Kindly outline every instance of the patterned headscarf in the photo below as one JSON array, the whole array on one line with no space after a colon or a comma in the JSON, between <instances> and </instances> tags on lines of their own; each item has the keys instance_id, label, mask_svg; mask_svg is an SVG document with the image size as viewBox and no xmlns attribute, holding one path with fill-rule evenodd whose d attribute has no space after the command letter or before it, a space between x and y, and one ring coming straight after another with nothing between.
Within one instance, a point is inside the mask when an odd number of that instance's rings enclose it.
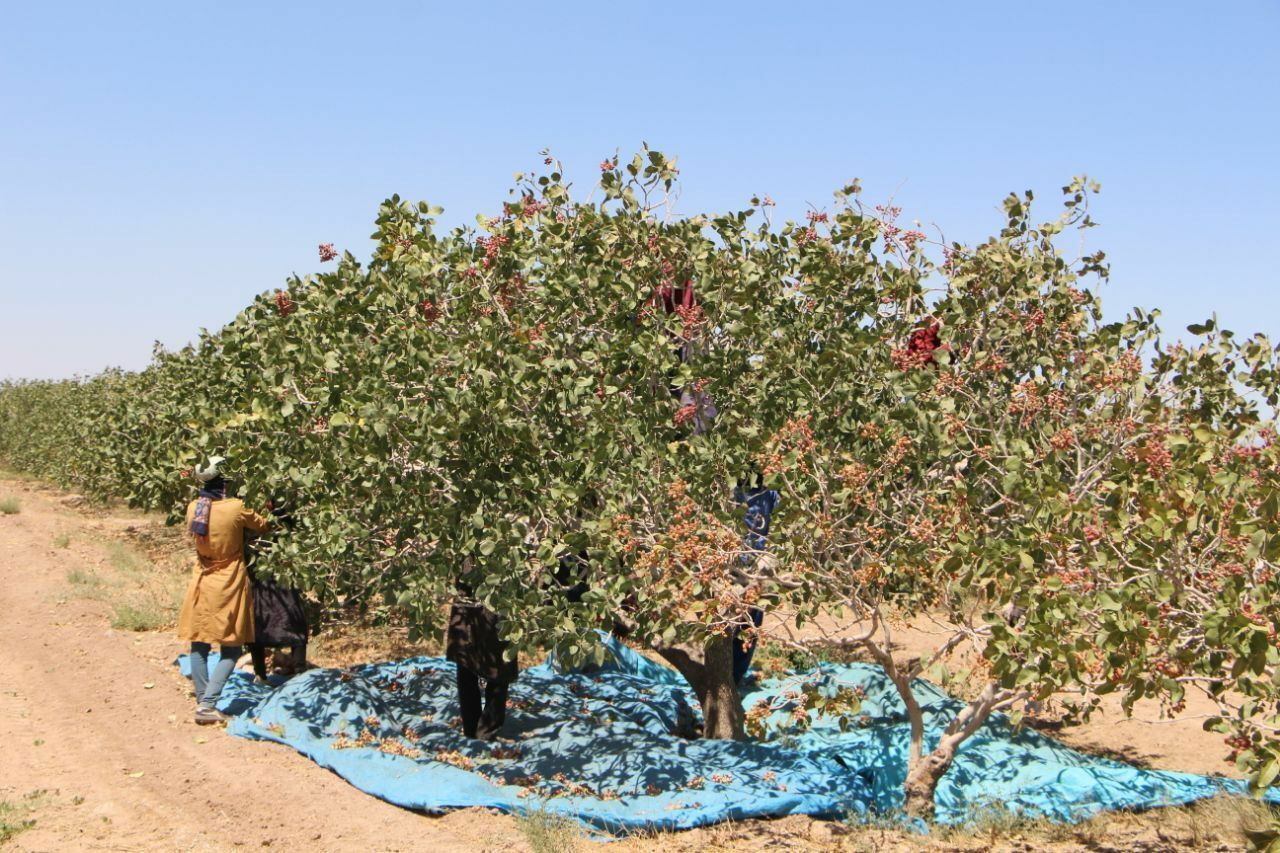
<instances>
[{"instance_id":1,"label":"patterned headscarf","mask_svg":"<svg viewBox=\"0 0 1280 853\"><path fill-rule=\"evenodd\" d=\"M203 538L208 536L212 502L224 498L226 491L226 482L221 473L220 466L225 461L224 457L213 456L205 468L196 467L194 477L202 483L189 531L196 537Z\"/></svg>"}]
</instances>

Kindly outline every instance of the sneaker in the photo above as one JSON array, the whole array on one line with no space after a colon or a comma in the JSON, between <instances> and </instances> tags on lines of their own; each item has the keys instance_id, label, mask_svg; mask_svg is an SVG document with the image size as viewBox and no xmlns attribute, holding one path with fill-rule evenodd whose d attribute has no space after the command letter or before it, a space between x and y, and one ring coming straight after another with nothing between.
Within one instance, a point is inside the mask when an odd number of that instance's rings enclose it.
<instances>
[{"instance_id":1,"label":"sneaker","mask_svg":"<svg viewBox=\"0 0 1280 853\"><path fill-rule=\"evenodd\" d=\"M225 721L229 718L212 707L199 706L194 715L194 722L199 725L204 725L213 724Z\"/></svg>"}]
</instances>

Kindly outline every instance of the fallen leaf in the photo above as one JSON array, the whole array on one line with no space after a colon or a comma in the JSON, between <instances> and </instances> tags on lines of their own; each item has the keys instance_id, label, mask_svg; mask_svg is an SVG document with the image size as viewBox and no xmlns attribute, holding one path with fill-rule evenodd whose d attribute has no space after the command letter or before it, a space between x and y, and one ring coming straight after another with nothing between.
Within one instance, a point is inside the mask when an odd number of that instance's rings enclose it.
<instances>
[{"instance_id":1,"label":"fallen leaf","mask_svg":"<svg viewBox=\"0 0 1280 853\"><path fill-rule=\"evenodd\" d=\"M136 772L130 773L127 775L131 778L139 778L145 775L145 771L138 771Z\"/></svg>"},{"instance_id":2,"label":"fallen leaf","mask_svg":"<svg viewBox=\"0 0 1280 853\"><path fill-rule=\"evenodd\" d=\"M152 682L145 682L143 685L144 689L150 689L154 688L155 684Z\"/></svg>"},{"instance_id":3,"label":"fallen leaf","mask_svg":"<svg viewBox=\"0 0 1280 853\"><path fill-rule=\"evenodd\" d=\"M195 737L194 739L195 743L200 744L204 744L208 742L207 738L203 737Z\"/></svg>"}]
</instances>

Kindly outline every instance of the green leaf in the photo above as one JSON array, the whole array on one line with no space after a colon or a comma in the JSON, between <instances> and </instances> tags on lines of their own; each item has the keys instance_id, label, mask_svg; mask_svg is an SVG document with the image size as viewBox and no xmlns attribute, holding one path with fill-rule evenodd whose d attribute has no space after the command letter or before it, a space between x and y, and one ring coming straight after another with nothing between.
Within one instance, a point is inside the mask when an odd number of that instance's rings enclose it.
<instances>
[{"instance_id":1,"label":"green leaf","mask_svg":"<svg viewBox=\"0 0 1280 853\"><path fill-rule=\"evenodd\" d=\"M1275 758L1270 758L1258 772L1251 786L1256 790L1262 791L1270 787L1275 781L1280 772L1280 761Z\"/></svg>"}]
</instances>

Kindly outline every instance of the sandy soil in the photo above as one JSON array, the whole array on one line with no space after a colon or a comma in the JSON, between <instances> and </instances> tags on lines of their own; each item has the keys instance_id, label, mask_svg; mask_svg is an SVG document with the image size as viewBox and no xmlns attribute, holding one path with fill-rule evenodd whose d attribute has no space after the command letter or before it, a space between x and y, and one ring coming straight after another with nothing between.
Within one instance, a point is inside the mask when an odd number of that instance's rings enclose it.
<instances>
[{"instance_id":1,"label":"sandy soil","mask_svg":"<svg viewBox=\"0 0 1280 853\"><path fill-rule=\"evenodd\" d=\"M477 809L431 818L377 801L288 749L227 737L220 728L194 726L189 686L171 663L182 647L170 632L130 632L110 629L110 604L78 596L68 574L89 570L109 579L114 571L111 550L124 534L146 527L163 537L157 519L124 510L97 511L67 506L63 494L29 481L0 480L0 495L17 495L23 504L20 513L0 516L0 801L28 803L36 823L7 842L16 850L238 850L267 847L290 850L468 851L530 849L525 831L515 819ZM844 826L790 818L623 842L611 850L802 849L1045 849L1020 842L921 842L881 831L848 833ZM1069 742L1159 767L1202 772L1225 772L1219 736L1203 733L1194 715L1208 710L1192 706L1187 718L1159 723L1157 708L1142 708L1132 721L1113 714L1063 736ZM1150 819L1128 837L1135 841L1159 836ZM904 636L904 650L928 640L922 629ZM1053 845L1054 849L1139 849L1131 846ZM1157 841L1140 849L1187 849Z\"/></svg>"}]
</instances>

